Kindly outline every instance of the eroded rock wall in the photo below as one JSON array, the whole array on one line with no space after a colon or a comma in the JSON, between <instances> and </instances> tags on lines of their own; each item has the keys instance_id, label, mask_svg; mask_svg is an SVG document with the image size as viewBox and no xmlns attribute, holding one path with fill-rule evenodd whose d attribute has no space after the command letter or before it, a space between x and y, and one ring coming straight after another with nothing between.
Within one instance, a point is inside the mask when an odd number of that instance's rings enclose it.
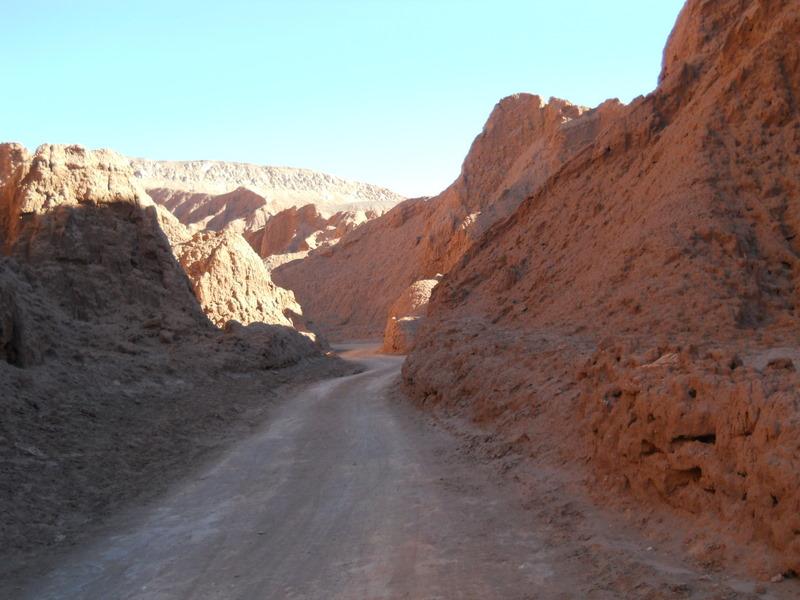
<instances>
[{"instance_id":1,"label":"eroded rock wall","mask_svg":"<svg viewBox=\"0 0 800 600\"><path fill-rule=\"evenodd\" d=\"M404 368L405 387L420 404L467 417L538 455L560 461L592 461L603 481L648 503L668 505L709 525L730 542L708 546L757 567L799 571L800 531L791 524L798 507L798 480L793 429L798 405L794 369L800 323L796 311L800 248L797 241L800 158L800 46L800 5L784 0L757 2L689 0L667 45L658 89L625 107L615 106L582 148L553 170L508 219L492 227L470 247L433 292L427 321ZM778 353L774 364L750 364L746 357ZM738 553L744 542L773 549Z\"/></svg>"},{"instance_id":2,"label":"eroded rock wall","mask_svg":"<svg viewBox=\"0 0 800 600\"><path fill-rule=\"evenodd\" d=\"M221 331L210 322L194 294L192 284L174 255L164 231L180 243L191 243L191 237L175 219L161 214L134 178L127 160L110 151L92 151L76 146L43 145L31 156L19 145L0 144L0 234L4 253L0 258L0 461L4 466L0 492L2 570L12 553L74 539L91 519L147 490L190 457L191 463L244 408L242 387L251 389L259 404L280 379L267 371L321 358L320 348L281 318L283 325L256 323L246 327L232 322ZM235 252L243 249L234 243L228 253L231 264L241 267ZM263 268L245 240L236 242ZM235 276L248 275L247 269L238 268Z\"/></svg>"}]
</instances>

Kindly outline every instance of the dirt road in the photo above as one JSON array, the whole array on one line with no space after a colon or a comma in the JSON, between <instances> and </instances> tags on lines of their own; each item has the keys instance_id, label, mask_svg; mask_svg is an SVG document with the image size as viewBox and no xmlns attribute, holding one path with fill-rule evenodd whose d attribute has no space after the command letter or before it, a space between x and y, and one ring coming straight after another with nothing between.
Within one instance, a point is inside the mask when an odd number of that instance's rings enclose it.
<instances>
[{"instance_id":1,"label":"dirt road","mask_svg":"<svg viewBox=\"0 0 800 600\"><path fill-rule=\"evenodd\" d=\"M645 549L643 540L624 539L625 552L603 553L603 541L578 533L556 537L537 511L526 508L511 488L497 492L502 483L495 470L458 452L458 440L423 421L414 409L386 394L400 367L401 358L375 355L364 349L353 349L345 355L366 365L365 373L317 384L279 406L263 429L234 447L224 458L189 479L155 505L117 517L95 541L60 559L45 575L3 591L5 597L47 599L91 599L432 598L750 598L753 587L707 576ZM779 597L768 593L751 597Z\"/></svg>"}]
</instances>

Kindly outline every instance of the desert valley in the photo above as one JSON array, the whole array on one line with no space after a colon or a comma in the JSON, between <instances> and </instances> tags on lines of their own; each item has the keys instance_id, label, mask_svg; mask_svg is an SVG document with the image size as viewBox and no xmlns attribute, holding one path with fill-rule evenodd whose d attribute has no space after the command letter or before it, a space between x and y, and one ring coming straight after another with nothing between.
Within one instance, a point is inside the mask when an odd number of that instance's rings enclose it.
<instances>
[{"instance_id":1,"label":"desert valley","mask_svg":"<svg viewBox=\"0 0 800 600\"><path fill-rule=\"evenodd\" d=\"M522 92L499 100L467 153L457 180L435 197L405 198L390 190L309 170L209 160L158 161L75 145L0 143L0 488L0 598L799 598L800 594L800 79L800 4L795 0L688 0L666 44L657 89L626 104L612 98L592 108Z\"/></svg>"}]
</instances>

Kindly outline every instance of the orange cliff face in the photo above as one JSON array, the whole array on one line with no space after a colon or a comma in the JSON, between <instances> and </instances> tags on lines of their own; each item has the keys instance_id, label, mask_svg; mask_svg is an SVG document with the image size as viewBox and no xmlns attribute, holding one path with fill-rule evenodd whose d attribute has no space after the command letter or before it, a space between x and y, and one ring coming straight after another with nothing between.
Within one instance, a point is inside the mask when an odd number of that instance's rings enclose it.
<instances>
[{"instance_id":1,"label":"orange cliff face","mask_svg":"<svg viewBox=\"0 0 800 600\"><path fill-rule=\"evenodd\" d=\"M712 29L703 53L691 55L692 62L667 61L658 90L633 103L588 146L529 197L515 214L472 246L462 266L437 289L437 304L453 312L484 313L500 322L517 321L571 328L601 327L621 333L666 330L672 335L738 336L742 328L774 326L775 331L794 326L794 261L797 251L798 207L791 201L799 189L793 173L798 167L795 91L797 71L786 68L797 61L794 47L781 48L791 37L792 21L776 8L769 20L770 29L743 46L742 29L768 18L755 9L724 21L706 16L711 25L694 14L716 3L691 2L686 8L665 55L682 56L674 41L688 36L687 23ZM680 299L695 289L690 306Z\"/></svg>"},{"instance_id":2,"label":"orange cliff face","mask_svg":"<svg viewBox=\"0 0 800 600\"><path fill-rule=\"evenodd\" d=\"M16 197L18 187L27 170L30 157L28 152L21 144L9 143L0 144L0 250L7 253L17 233L18 223L18 203Z\"/></svg>"},{"instance_id":3,"label":"orange cliff face","mask_svg":"<svg viewBox=\"0 0 800 600\"><path fill-rule=\"evenodd\" d=\"M731 543L699 545L758 569L800 570L800 473L794 464L800 424L795 366L800 359L797 279L800 268L800 176L800 4L778 0L759 2L691 0L685 7L667 45L658 89L624 108L616 106L583 147L550 172L508 219L487 229L433 291L427 320L404 367L405 388L424 406L453 409L517 442L534 455L562 460L589 460L615 491L690 515ZM765 545L764 552L735 555L744 539Z\"/></svg>"},{"instance_id":4,"label":"orange cliff face","mask_svg":"<svg viewBox=\"0 0 800 600\"><path fill-rule=\"evenodd\" d=\"M511 214L521 201L540 186L563 162L586 146L603 126L622 107L616 102L609 102L594 110L587 110L555 98L545 104L539 96L519 94L502 100L494 109L482 133L476 138L464 163L460 177L443 193L433 199L413 199L402 203L384 215L346 234L336 247L313 253L303 261L287 264L275 270L274 277L279 284L293 290L308 314L324 332L339 338L378 337L383 332L390 306L412 282L448 271L480 234L493 224Z\"/></svg>"}]
</instances>

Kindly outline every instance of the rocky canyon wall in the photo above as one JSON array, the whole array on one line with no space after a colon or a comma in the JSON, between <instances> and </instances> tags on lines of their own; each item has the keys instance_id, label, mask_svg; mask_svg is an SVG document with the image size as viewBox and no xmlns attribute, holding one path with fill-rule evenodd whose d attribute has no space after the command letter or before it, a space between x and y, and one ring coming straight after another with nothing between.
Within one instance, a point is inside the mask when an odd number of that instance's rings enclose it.
<instances>
[{"instance_id":1,"label":"rocky canyon wall","mask_svg":"<svg viewBox=\"0 0 800 600\"><path fill-rule=\"evenodd\" d=\"M433 291L428 318L404 367L404 386L421 405L467 418L502 435L528 453L560 461L590 461L604 485L651 503L670 506L734 542L700 546L760 568L800 572L800 472L797 468L798 381L798 295L800 203L800 5L791 1L689 0L667 44L658 89L601 120L591 137L535 186L527 187L524 200L510 217L488 229L467 251ZM773 552L741 551L744 543L761 544Z\"/></svg>"},{"instance_id":2,"label":"rocky canyon wall","mask_svg":"<svg viewBox=\"0 0 800 600\"><path fill-rule=\"evenodd\" d=\"M249 402L262 403L280 379L271 370L310 361L328 365L316 343L293 328L287 309L298 309L289 292L273 286L259 258L242 238L229 233L192 235L170 215L161 214L134 177L127 159L111 151L90 151L78 146L43 145L32 156L18 144L0 144L0 397L0 461L4 465L0 491L2 557L15 552L70 539L111 506L128 501L210 447Z\"/></svg>"}]
</instances>

